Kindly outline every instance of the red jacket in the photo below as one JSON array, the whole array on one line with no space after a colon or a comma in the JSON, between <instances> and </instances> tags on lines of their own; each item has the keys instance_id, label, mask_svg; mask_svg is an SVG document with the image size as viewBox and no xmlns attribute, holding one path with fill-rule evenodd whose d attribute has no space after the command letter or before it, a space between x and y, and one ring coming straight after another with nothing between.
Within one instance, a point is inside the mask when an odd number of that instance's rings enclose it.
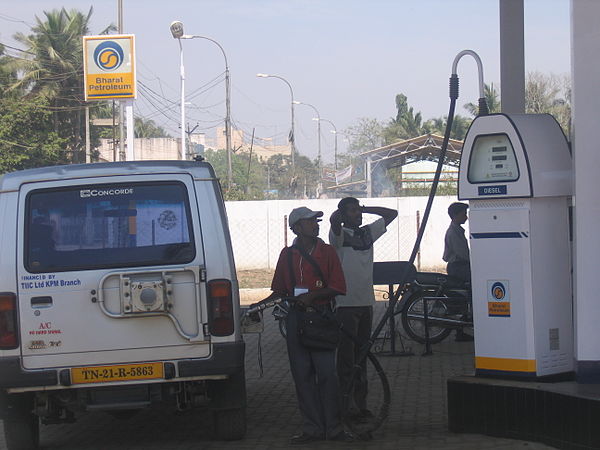
<instances>
[{"instance_id":1,"label":"red jacket","mask_svg":"<svg viewBox=\"0 0 600 450\"><path fill-rule=\"evenodd\" d=\"M280 253L271 286L272 291L283 296L293 296L295 287L302 287L312 291L326 287L333 289L343 296L346 292L345 281L341 264L334 247L325 243L319 238L315 247L311 253L311 255L321 270L324 280L321 279L311 263L306 260L295 247L286 247ZM288 255L292 250L292 264L296 285L292 286ZM326 303L332 299L316 301L317 305Z\"/></svg>"}]
</instances>

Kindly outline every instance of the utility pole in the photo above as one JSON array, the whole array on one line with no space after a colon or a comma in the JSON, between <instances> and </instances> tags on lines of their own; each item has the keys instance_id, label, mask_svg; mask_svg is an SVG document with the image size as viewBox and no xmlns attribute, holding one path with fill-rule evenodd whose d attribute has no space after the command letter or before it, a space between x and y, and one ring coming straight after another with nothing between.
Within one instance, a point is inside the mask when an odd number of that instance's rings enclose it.
<instances>
[{"instance_id":1,"label":"utility pole","mask_svg":"<svg viewBox=\"0 0 600 450\"><path fill-rule=\"evenodd\" d=\"M119 99L119 160L122 161L126 159L125 154L125 142L124 119L124 101ZM123 34L123 0L118 0L118 34Z\"/></svg>"},{"instance_id":2,"label":"utility pole","mask_svg":"<svg viewBox=\"0 0 600 450\"><path fill-rule=\"evenodd\" d=\"M187 132L186 130L187 137L186 144L187 144L182 151L183 153L182 158L183 160L187 160L191 154L192 153L191 146L191 136L196 129L198 128L199 124L196 124L191 130L188 122L187 127Z\"/></svg>"},{"instance_id":3,"label":"utility pole","mask_svg":"<svg viewBox=\"0 0 600 450\"><path fill-rule=\"evenodd\" d=\"M230 89L230 78L229 67L226 56L224 50L223 55L225 56L226 66L225 78L226 88L226 114L225 125L226 143L228 184L227 188L231 190L233 177L232 166L232 162L231 121L231 109L230 98L231 94ZM222 51L222 47L217 43Z\"/></svg>"},{"instance_id":4,"label":"utility pole","mask_svg":"<svg viewBox=\"0 0 600 450\"><path fill-rule=\"evenodd\" d=\"M90 121L89 106L86 102L85 111L85 162L90 164L91 160L91 154L90 131Z\"/></svg>"}]
</instances>

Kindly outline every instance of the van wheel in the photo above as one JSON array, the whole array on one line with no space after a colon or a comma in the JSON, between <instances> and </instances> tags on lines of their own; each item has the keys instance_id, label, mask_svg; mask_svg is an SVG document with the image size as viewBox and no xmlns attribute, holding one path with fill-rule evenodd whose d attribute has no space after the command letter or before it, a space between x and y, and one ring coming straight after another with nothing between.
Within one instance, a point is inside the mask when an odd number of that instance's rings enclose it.
<instances>
[{"instance_id":1,"label":"van wheel","mask_svg":"<svg viewBox=\"0 0 600 450\"><path fill-rule=\"evenodd\" d=\"M213 412L214 422L214 437L219 440L229 441L243 439L246 433L246 408L236 408L238 409L219 410Z\"/></svg>"},{"instance_id":2,"label":"van wheel","mask_svg":"<svg viewBox=\"0 0 600 450\"><path fill-rule=\"evenodd\" d=\"M9 412L7 417L3 420L5 438L8 450L30 450L37 449L39 444L39 418L29 411L21 410L14 410Z\"/></svg>"}]
</instances>

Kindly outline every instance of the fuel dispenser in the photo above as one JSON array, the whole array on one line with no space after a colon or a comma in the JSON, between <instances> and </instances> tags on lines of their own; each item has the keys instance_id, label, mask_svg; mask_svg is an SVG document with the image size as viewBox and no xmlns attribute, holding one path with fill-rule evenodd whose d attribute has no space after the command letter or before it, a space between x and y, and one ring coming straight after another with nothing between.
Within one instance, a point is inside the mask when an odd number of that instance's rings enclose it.
<instances>
[{"instance_id":1,"label":"fuel dispenser","mask_svg":"<svg viewBox=\"0 0 600 450\"><path fill-rule=\"evenodd\" d=\"M459 200L469 200L470 208L469 219L473 309L475 333L475 360L476 374L536 378L573 371L573 337L569 209L572 190L570 149L561 128L552 116L545 114L493 114L476 117L465 138L459 172L458 194Z\"/></svg>"}]
</instances>

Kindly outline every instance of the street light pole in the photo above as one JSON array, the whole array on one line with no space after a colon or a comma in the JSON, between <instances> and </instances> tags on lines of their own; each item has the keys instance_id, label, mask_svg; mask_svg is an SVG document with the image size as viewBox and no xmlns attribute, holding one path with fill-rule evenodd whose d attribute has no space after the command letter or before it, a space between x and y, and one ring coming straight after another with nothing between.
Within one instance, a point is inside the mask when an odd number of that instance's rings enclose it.
<instances>
[{"instance_id":1,"label":"street light pole","mask_svg":"<svg viewBox=\"0 0 600 450\"><path fill-rule=\"evenodd\" d=\"M179 159L186 159L186 143L185 120L185 81L184 58L183 47L181 42L181 38L183 35L183 24L177 21L171 22L170 28L173 38L177 39L180 47L180 60L181 98L180 102L181 112L181 150L179 155Z\"/></svg>"},{"instance_id":2,"label":"street light pole","mask_svg":"<svg viewBox=\"0 0 600 450\"><path fill-rule=\"evenodd\" d=\"M337 138L338 132L337 134L337 129L334 123L330 120L322 118L319 118L319 121L324 121L330 124L330 125L335 129L330 131L335 135L334 154L334 168L337 172L337 151L338 147Z\"/></svg>"},{"instance_id":3,"label":"street light pole","mask_svg":"<svg viewBox=\"0 0 600 450\"><path fill-rule=\"evenodd\" d=\"M312 108L315 112L317 114L317 118L316 118L318 125L317 129L318 133L318 152L317 161L318 167L321 167L321 159L322 155L321 150L321 119L320 114L316 107L314 105L303 102L297 101L293 102L296 104L308 106Z\"/></svg>"},{"instance_id":4,"label":"street light pole","mask_svg":"<svg viewBox=\"0 0 600 450\"><path fill-rule=\"evenodd\" d=\"M174 37L178 38L181 46L181 39L203 39L212 42L218 46L224 58L225 64L225 83L226 93L225 97L226 108L225 127L226 143L228 188L231 188L232 184L232 162L231 123L231 102L230 71L227 56L222 46L215 40L209 37L198 35L187 35L183 34L183 24L178 21L172 23L171 28ZM179 32L177 37L173 32L173 25L180 27L180 34ZM183 55L182 57L181 69L183 74ZM183 91L183 75L182 76L182 93ZM182 111L182 122L184 118Z\"/></svg>"},{"instance_id":5,"label":"street light pole","mask_svg":"<svg viewBox=\"0 0 600 450\"><path fill-rule=\"evenodd\" d=\"M255 76L262 78L276 78L281 80L286 83L290 91L291 99L291 129L289 138L291 146L291 157L292 171L295 167L295 154L296 150L295 143L295 134L294 125L295 121L294 116L294 108L295 104L293 90L291 84L284 78L280 76L261 73L259 73Z\"/></svg>"}]
</instances>

